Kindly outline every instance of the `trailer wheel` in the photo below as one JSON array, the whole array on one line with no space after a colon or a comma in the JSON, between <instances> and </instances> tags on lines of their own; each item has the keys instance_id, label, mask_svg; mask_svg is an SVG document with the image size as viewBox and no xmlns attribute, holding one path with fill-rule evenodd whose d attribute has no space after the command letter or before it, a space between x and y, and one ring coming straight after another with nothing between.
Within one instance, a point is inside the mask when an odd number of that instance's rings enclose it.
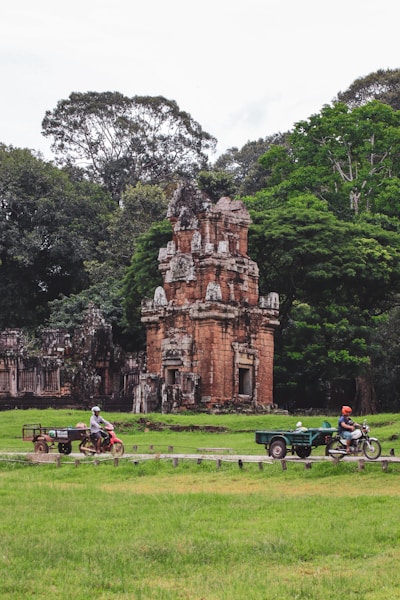
<instances>
[{"instance_id":1,"label":"trailer wheel","mask_svg":"<svg viewBox=\"0 0 400 600\"><path fill-rule=\"evenodd\" d=\"M276 440L270 444L269 453L274 459L283 459L286 455L287 450L285 441L283 440Z\"/></svg>"},{"instance_id":2,"label":"trailer wheel","mask_svg":"<svg viewBox=\"0 0 400 600\"><path fill-rule=\"evenodd\" d=\"M298 457L302 458L302 459L306 458L310 456L312 450L311 446L295 446L295 451Z\"/></svg>"},{"instance_id":3,"label":"trailer wheel","mask_svg":"<svg viewBox=\"0 0 400 600\"><path fill-rule=\"evenodd\" d=\"M70 454L72 450L72 446L71 443L61 443L61 441L58 445L58 447L59 453L63 454L68 455Z\"/></svg>"},{"instance_id":4,"label":"trailer wheel","mask_svg":"<svg viewBox=\"0 0 400 600\"><path fill-rule=\"evenodd\" d=\"M34 447L35 452L38 453L47 453L49 452L49 448L46 442L41 440L42 441L39 441L35 442Z\"/></svg>"}]
</instances>

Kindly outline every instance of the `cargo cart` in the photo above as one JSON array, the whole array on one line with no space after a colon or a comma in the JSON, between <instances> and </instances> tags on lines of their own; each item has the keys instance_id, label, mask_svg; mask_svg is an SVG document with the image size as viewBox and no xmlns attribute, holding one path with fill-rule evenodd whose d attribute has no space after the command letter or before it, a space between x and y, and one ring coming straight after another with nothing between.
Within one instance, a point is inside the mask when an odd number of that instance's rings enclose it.
<instances>
[{"instance_id":1,"label":"cargo cart","mask_svg":"<svg viewBox=\"0 0 400 600\"><path fill-rule=\"evenodd\" d=\"M332 440L332 436L337 432L337 428L332 428L328 422L324 421L323 426L319 428L310 428L302 430L293 430L289 431L281 430L260 430L255 432L255 439L256 443L264 445L268 454L273 458L278 459L283 459L289 450L291 454L295 454L301 458L306 458L311 454L312 448L317 446L326 445Z\"/></svg>"},{"instance_id":2,"label":"cargo cart","mask_svg":"<svg viewBox=\"0 0 400 600\"><path fill-rule=\"evenodd\" d=\"M54 427L42 427L41 424L24 424L22 430L22 436L24 441L31 441L34 445L34 451L37 453L47 453L52 449L56 447L59 453L67 455L72 452L72 441L81 441L90 435L88 428L83 423L81 427L68 427L64 428Z\"/></svg>"}]
</instances>

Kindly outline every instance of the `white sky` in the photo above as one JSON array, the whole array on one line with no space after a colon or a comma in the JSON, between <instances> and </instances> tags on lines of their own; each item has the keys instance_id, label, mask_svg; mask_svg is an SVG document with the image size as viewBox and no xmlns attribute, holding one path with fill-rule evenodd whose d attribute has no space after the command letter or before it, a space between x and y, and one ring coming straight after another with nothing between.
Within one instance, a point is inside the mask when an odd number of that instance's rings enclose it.
<instances>
[{"instance_id":1,"label":"white sky","mask_svg":"<svg viewBox=\"0 0 400 600\"><path fill-rule=\"evenodd\" d=\"M129 96L139 95L162 96L174 100L208 132L218 138L218 155L233 146L241 147L248 141L290 129L294 123L315 113L358 78L380 69L400 68L399 0L389 0L134 0L13 0L3 4L0 21L0 142L41 151L50 160L49 142L41 134L41 123L46 110L54 108L59 100L67 98L71 92L117 91Z\"/></svg>"}]
</instances>

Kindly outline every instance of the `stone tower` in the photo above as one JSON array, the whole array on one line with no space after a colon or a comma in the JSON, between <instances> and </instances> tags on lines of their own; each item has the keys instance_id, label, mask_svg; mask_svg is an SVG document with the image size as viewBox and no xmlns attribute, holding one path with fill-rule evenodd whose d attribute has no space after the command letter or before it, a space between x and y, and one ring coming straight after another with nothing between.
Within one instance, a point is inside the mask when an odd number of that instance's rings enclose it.
<instances>
[{"instance_id":1,"label":"stone tower","mask_svg":"<svg viewBox=\"0 0 400 600\"><path fill-rule=\"evenodd\" d=\"M161 407L164 412L188 409L241 410L268 407L273 404L273 378L274 330L278 324L279 298L274 292L267 297L258 297L258 265L247 256L249 214L242 202L223 197L215 205L202 193L187 184L179 188L169 206L167 215L173 227L173 239L159 253L159 267L163 276L163 286L156 289L153 300L143 301L142 317L147 333L147 385L161 382Z\"/></svg>"}]
</instances>

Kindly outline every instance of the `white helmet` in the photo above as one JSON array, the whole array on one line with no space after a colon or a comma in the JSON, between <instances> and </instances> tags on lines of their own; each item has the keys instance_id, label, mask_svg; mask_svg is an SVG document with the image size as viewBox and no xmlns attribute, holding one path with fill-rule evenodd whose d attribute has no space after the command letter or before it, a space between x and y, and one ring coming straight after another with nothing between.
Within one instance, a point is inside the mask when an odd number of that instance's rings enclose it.
<instances>
[{"instance_id":1,"label":"white helmet","mask_svg":"<svg viewBox=\"0 0 400 600\"><path fill-rule=\"evenodd\" d=\"M97 406L94 406L91 410L93 414L96 412L100 412L101 409Z\"/></svg>"}]
</instances>

